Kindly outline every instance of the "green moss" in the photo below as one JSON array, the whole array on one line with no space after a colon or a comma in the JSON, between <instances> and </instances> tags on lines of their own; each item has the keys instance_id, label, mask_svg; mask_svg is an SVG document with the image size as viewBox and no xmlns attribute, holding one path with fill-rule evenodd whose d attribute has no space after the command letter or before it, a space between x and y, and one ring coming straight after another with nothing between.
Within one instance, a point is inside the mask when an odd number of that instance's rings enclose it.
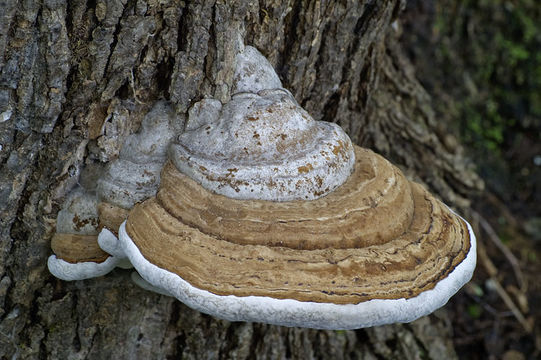
<instances>
[{"instance_id":1,"label":"green moss","mask_svg":"<svg viewBox=\"0 0 541 360\"><path fill-rule=\"evenodd\" d=\"M437 63L442 65L445 78L457 82L449 86L463 89L464 93L454 97L459 100L457 105L461 119L459 129L464 141L479 153L490 152L498 156L505 143L511 143L510 137L519 130L526 131L532 128L541 129L541 26L541 5L538 1L526 0L509 1L499 0L490 0L472 1L443 1L439 3L432 31L438 38ZM459 84L464 77L470 78L474 87Z\"/></svg>"},{"instance_id":2,"label":"green moss","mask_svg":"<svg viewBox=\"0 0 541 360\"><path fill-rule=\"evenodd\" d=\"M467 308L467 312L469 316L475 319L479 319L482 314L483 310L481 306L477 304L470 304Z\"/></svg>"}]
</instances>

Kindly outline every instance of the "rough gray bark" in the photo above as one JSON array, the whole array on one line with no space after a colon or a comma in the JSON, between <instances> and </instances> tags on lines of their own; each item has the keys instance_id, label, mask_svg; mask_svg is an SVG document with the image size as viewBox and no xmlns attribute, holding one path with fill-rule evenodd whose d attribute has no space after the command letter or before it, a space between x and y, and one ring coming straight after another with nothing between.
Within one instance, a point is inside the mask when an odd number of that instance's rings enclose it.
<instances>
[{"instance_id":1,"label":"rough gray bark","mask_svg":"<svg viewBox=\"0 0 541 360\"><path fill-rule=\"evenodd\" d=\"M285 86L316 119L339 122L357 143L373 148L399 164L410 176L422 181L449 203L466 209L468 195L482 185L474 173L466 168L459 148L435 117L427 94L418 83L397 42L402 1L345 1L311 2L262 0L258 2L122 0L73 1L59 0L0 1L0 358L249 358L451 358L456 357L451 340L452 325L444 310L410 324L388 326L356 331L321 331L222 321L201 314L172 299L141 290L131 283L127 271L117 270L103 278L68 283L53 278L45 268L55 217L65 196L78 181L80 174L116 157L124 137L137 130L142 114L156 99L166 98L175 103L180 114L205 95L227 101L233 72L234 42L228 39L237 38L258 48L274 64Z\"/></svg>"}]
</instances>

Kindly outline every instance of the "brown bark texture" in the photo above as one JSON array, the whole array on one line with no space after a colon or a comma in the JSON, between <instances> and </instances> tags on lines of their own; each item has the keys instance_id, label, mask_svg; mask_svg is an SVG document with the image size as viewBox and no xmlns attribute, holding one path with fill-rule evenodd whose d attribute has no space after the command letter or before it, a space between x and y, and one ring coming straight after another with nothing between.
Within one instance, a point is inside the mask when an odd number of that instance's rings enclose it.
<instances>
[{"instance_id":1,"label":"brown bark texture","mask_svg":"<svg viewBox=\"0 0 541 360\"><path fill-rule=\"evenodd\" d=\"M179 114L186 113L192 104L206 96L228 101L233 76L236 38L259 49L272 62L284 85L315 119L340 123L356 143L374 149L400 166L412 180L420 181L449 204L465 212L469 204L467 199L483 185L464 159L460 147L432 111L431 99L416 79L414 70L400 49L400 14L405 4L402 0L370 1L261 1L97 0L0 0L0 358L5 359L147 359L346 358L381 359L456 358L451 338L452 322L443 310L415 322L353 331L324 331L222 321L192 310L171 298L144 291L130 282L129 271L117 269L105 277L68 283L52 277L46 267L56 215L66 195L83 178L90 182L92 172L117 156L124 137L136 131L145 112L158 98L173 101Z\"/></svg>"}]
</instances>

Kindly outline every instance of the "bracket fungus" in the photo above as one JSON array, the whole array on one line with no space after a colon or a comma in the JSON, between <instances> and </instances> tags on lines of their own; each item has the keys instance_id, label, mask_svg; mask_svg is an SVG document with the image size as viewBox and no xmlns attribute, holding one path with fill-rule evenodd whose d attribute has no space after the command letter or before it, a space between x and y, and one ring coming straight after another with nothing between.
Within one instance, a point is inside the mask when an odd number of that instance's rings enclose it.
<instances>
[{"instance_id":1,"label":"bracket fungus","mask_svg":"<svg viewBox=\"0 0 541 360\"><path fill-rule=\"evenodd\" d=\"M172 138L184 125L184 120L176 116L171 105L161 100L155 104L142 120L140 131L128 137L124 143L118 159L109 163L97 182L95 189L90 190L78 188L69 195L57 217L56 231L50 244L54 253L48 260L48 268L53 275L64 280L80 280L105 275L117 266L125 268L132 266L120 250L117 238L117 232L120 225L126 218L130 209L137 203L155 195L160 181L160 173L166 158L167 148Z\"/></svg>"},{"instance_id":2,"label":"bracket fungus","mask_svg":"<svg viewBox=\"0 0 541 360\"><path fill-rule=\"evenodd\" d=\"M160 185L155 195L116 205L124 208L127 218L120 227L117 240L113 229L100 231L98 243L115 258L127 258L138 272L134 279L145 287L173 296L194 309L231 321L255 321L281 325L329 329L351 329L414 320L439 308L471 278L476 263L476 241L470 225L418 184L408 181L399 169L374 152L353 145L339 125L313 120L283 87L267 60L255 48L247 47L237 58L234 89L242 89L225 104L213 99L205 99L195 104L190 111L185 131L168 143L168 157L160 156L154 168L163 168L153 182ZM131 171L119 166L118 178ZM76 260L68 263L70 269L80 265ZM61 261L53 255L49 264ZM62 269L57 277L71 270ZM91 261L83 257L82 265Z\"/></svg>"}]
</instances>

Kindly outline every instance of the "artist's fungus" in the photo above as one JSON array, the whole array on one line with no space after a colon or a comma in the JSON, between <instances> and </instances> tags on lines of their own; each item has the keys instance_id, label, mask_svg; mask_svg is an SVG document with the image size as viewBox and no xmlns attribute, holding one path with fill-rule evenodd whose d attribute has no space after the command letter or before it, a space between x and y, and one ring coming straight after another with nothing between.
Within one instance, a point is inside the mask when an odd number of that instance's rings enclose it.
<instances>
[{"instance_id":1,"label":"artist's fungus","mask_svg":"<svg viewBox=\"0 0 541 360\"><path fill-rule=\"evenodd\" d=\"M50 258L48 263L50 271L57 277L66 280L73 280L84 279L104 275L113 269L117 264L117 260L110 258L109 254L98 246L97 239L99 230L98 225L97 200L96 196L88 194L82 189L78 188L72 192L64 203L62 210L58 213L56 231L51 242L52 251L56 254Z\"/></svg>"},{"instance_id":2,"label":"artist's fungus","mask_svg":"<svg viewBox=\"0 0 541 360\"><path fill-rule=\"evenodd\" d=\"M124 143L119 158L109 163L101 175L96 188L90 190L79 188L71 193L57 217L56 233L53 237L51 246L54 253L48 260L48 267L55 276L64 280L80 280L104 275L116 267L129 267L129 264L119 252L114 253L115 242L109 241L112 236L117 244L116 235L121 223L125 220L130 209L138 202L155 195L159 182L160 172L166 159L167 148L172 138L184 125L183 119L175 116L174 111L169 103L161 101L156 103L143 119L140 131L128 137ZM98 234L101 230L101 242L98 242Z\"/></svg>"},{"instance_id":3,"label":"artist's fungus","mask_svg":"<svg viewBox=\"0 0 541 360\"><path fill-rule=\"evenodd\" d=\"M173 296L195 309L230 321L255 321L281 325L333 329L350 329L413 320L443 306L454 293L471 278L476 258L475 237L469 225L419 185L408 181L399 169L372 151L355 146L338 125L313 120L295 101L287 90L278 88L274 72L261 77L263 83L243 78L243 69L249 69L249 74L272 71L266 60L254 49L247 47L247 56L239 56L234 88L243 90L223 105L215 100L205 98L190 109L186 130L169 145L168 160L162 170L157 195L133 206L119 231L117 240L114 233L106 229L99 234L99 245L116 258L126 257L139 273L133 279L146 288ZM258 56L266 61L257 68Z\"/></svg>"}]
</instances>

